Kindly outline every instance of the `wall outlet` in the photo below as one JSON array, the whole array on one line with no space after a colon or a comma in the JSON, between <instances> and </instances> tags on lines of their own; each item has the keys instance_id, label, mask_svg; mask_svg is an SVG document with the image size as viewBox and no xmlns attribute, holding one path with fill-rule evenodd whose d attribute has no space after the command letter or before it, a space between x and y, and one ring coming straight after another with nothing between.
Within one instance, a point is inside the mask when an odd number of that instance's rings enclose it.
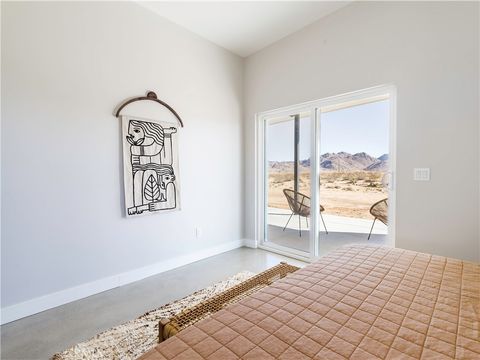
<instances>
[{"instance_id":1,"label":"wall outlet","mask_svg":"<svg viewBox=\"0 0 480 360\"><path fill-rule=\"evenodd\" d=\"M414 180L417 181L430 181L430 168L414 168Z\"/></svg>"},{"instance_id":2,"label":"wall outlet","mask_svg":"<svg viewBox=\"0 0 480 360\"><path fill-rule=\"evenodd\" d=\"M195 237L196 239L200 239L202 235L202 229L199 227L195 227Z\"/></svg>"}]
</instances>

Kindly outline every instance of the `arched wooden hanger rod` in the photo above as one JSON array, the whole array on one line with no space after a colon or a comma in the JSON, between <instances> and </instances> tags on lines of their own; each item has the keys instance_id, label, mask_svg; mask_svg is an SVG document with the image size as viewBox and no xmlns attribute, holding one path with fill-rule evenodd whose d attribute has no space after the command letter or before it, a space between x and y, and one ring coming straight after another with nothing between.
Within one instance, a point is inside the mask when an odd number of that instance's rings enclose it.
<instances>
[{"instance_id":1,"label":"arched wooden hanger rod","mask_svg":"<svg viewBox=\"0 0 480 360\"><path fill-rule=\"evenodd\" d=\"M184 128L183 122L179 115L177 113L171 106L164 102L158 99L156 93L152 91L149 91L146 96L132 98L128 100L127 100L120 105L115 115L117 117L121 116L120 115L121 110L126 106L134 102L146 100L148 100L156 102L167 108L169 111L173 113L178 120L182 128L183 126Z\"/></svg>"}]
</instances>

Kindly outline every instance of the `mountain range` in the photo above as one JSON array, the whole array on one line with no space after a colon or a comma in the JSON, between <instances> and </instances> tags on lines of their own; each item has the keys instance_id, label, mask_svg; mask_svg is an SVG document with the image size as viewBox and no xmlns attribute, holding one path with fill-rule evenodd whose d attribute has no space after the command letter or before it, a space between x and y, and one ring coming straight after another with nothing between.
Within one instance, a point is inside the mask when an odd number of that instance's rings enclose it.
<instances>
[{"instance_id":1,"label":"mountain range","mask_svg":"<svg viewBox=\"0 0 480 360\"><path fill-rule=\"evenodd\" d=\"M324 171L377 171L384 172L388 170L388 154L385 154L377 158L363 152L352 154L345 152L341 152L337 153L325 153L320 156L320 169ZM270 161L269 166L271 170L280 172L287 171L293 171L293 161ZM301 167L305 168L310 166L310 159L300 161Z\"/></svg>"}]
</instances>

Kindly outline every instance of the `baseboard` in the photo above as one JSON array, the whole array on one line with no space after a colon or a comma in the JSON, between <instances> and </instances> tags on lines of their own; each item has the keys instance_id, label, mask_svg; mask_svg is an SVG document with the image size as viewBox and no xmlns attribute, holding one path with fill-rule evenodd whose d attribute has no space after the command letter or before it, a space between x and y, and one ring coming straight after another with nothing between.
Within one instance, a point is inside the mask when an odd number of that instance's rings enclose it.
<instances>
[{"instance_id":1,"label":"baseboard","mask_svg":"<svg viewBox=\"0 0 480 360\"><path fill-rule=\"evenodd\" d=\"M252 239L243 239L244 245L246 247L253 248L257 248L258 246L256 240Z\"/></svg>"},{"instance_id":2,"label":"baseboard","mask_svg":"<svg viewBox=\"0 0 480 360\"><path fill-rule=\"evenodd\" d=\"M2 308L1 311L1 325L59 306L96 294L152 276L178 267L241 247L246 244L246 240L237 240L199 251L150 265L112 276L111 276L56 292Z\"/></svg>"}]
</instances>

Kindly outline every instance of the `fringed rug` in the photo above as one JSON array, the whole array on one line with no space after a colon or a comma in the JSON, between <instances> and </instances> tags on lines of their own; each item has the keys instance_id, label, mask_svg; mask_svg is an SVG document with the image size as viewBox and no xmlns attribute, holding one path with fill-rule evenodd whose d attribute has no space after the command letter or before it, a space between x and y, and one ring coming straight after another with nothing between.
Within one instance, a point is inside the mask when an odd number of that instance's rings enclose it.
<instances>
[{"instance_id":1,"label":"fringed rug","mask_svg":"<svg viewBox=\"0 0 480 360\"><path fill-rule=\"evenodd\" d=\"M55 354L51 360L73 360L86 359L90 360L101 359L113 359L118 360L135 359L153 347L158 343L158 327L160 319L164 318L168 318L213 296L251 277L256 274L246 271L235 275L224 281L215 284L192 294L184 298L150 311L135 319L105 331L86 341L78 344L60 353Z\"/></svg>"}]
</instances>

